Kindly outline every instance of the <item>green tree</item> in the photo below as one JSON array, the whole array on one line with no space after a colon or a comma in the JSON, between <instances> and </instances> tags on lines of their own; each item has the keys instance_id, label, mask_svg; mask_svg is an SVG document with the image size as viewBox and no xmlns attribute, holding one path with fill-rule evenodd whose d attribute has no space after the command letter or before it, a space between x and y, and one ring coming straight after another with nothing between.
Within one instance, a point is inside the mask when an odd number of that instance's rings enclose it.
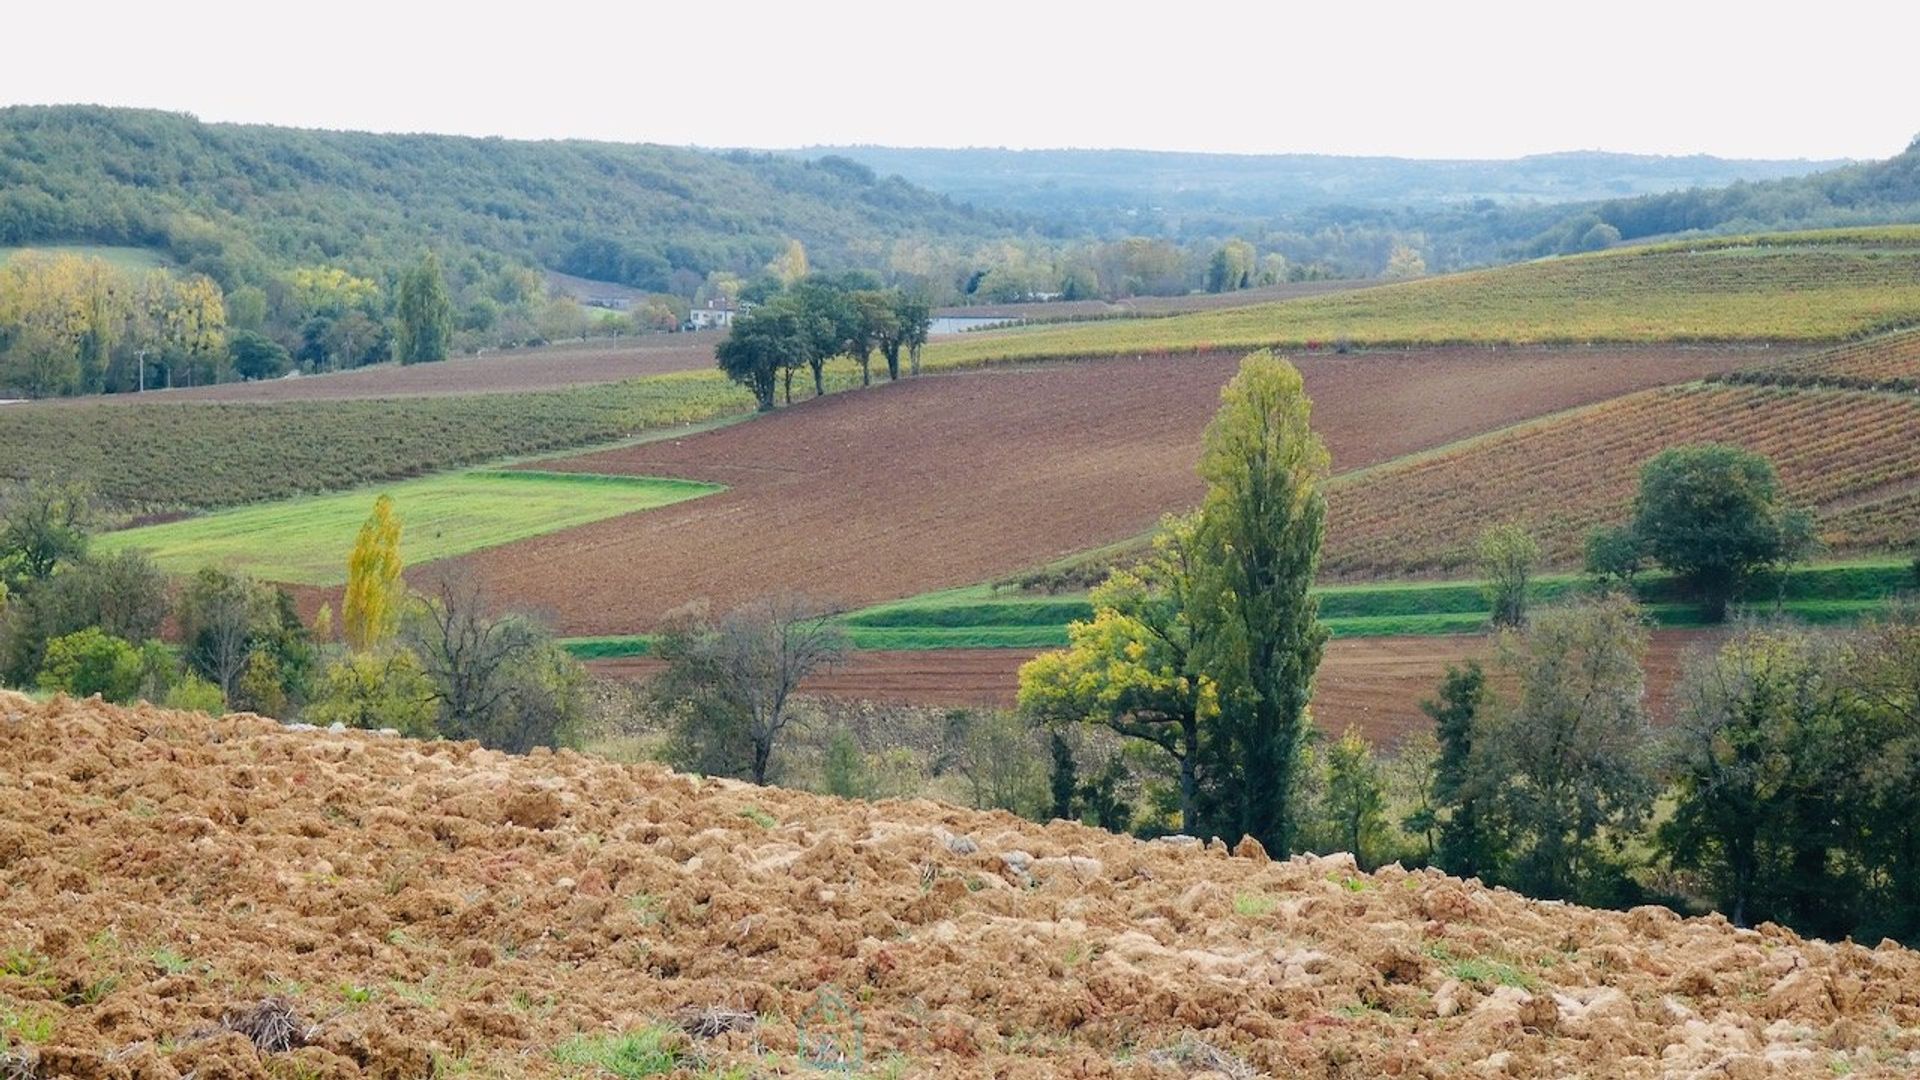
<instances>
[{"instance_id":1,"label":"green tree","mask_svg":"<svg viewBox=\"0 0 1920 1080\"><path fill-rule=\"evenodd\" d=\"M1356 728L1350 728L1328 748L1325 805L1338 844L1353 855L1363 870L1378 865L1388 835L1387 806L1385 783L1370 744Z\"/></svg>"},{"instance_id":2,"label":"green tree","mask_svg":"<svg viewBox=\"0 0 1920 1080\"><path fill-rule=\"evenodd\" d=\"M281 618L274 591L246 577L208 567L194 575L182 590L178 612L186 664L220 688L225 701L234 702L242 675L246 672L255 649L279 631Z\"/></svg>"},{"instance_id":3,"label":"green tree","mask_svg":"<svg viewBox=\"0 0 1920 1080\"><path fill-rule=\"evenodd\" d=\"M931 334L932 304L925 295L909 291L896 295L895 312L899 335L896 339L882 342L882 352L886 358L890 381L898 379L900 374L899 356L902 346L908 351L911 375L918 376L921 372L921 353Z\"/></svg>"},{"instance_id":4,"label":"green tree","mask_svg":"<svg viewBox=\"0 0 1920 1080\"><path fill-rule=\"evenodd\" d=\"M374 649L393 635L406 594L401 575L403 566L399 548L403 527L393 510L392 498L383 494L376 499L372 512L361 528L348 561L348 579L342 603L342 632L348 647L358 652Z\"/></svg>"},{"instance_id":5,"label":"green tree","mask_svg":"<svg viewBox=\"0 0 1920 1080\"><path fill-rule=\"evenodd\" d=\"M285 373L292 361L288 351L278 343L254 331L240 330L228 335L229 367L243 379L254 380L275 378Z\"/></svg>"},{"instance_id":6,"label":"green tree","mask_svg":"<svg viewBox=\"0 0 1920 1080\"><path fill-rule=\"evenodd\" d=\"M226 710L225 697L217 686L193 672L186 672L167 692L164 702L166 708L183 711L203 713L212 716L222 715Z\"/></svg>"},{"instance_id":7,"label":"green tree","mask_svg":"<svg viewBox=\"0 0 1920 1080\"><path fill-rule=\"evenodd\" d=\"M1591 530L1586 539L1584 549L1584 569L1602 591L1630 590L1635 577L1644 566L1646 556L1640 540L1631 528L1604 526Z\"/></svg>"},{"instance_id":8,"label":"green tree","mask_svg":"<svg viewBox=\"0 0 1920 1080\"><path fill-rule=\"evenodd\" d=\"M811 673L839 662L846 648L845 634L832 619L833 611L798 596L778 596L755 601L713 622L691 618L660 634L655 651L667 668L654 682L656 697L679 718L680 762L706 768L718 763L724 770L764 785L774 771L776 753L794 714L794 694Z\"/></svg>"},{"instance_id":9,"label":"green tree","mask_svg":"<svg viewBox=\"0 0 1920 1080\"><path fill-rule=\"evenodd\" d=\"M1488 701L1485 673L1478 661L1469 661L1465 667L1449 665L1437 698L1421 702L1421 708L1434 722L1438 749L1433 788L1436 807L1441 812L1435 856L1439 865L1451 875L1492 878L1501 863L1496 833L1489 822L1485 778L1476 767L1486 748L1480 747L1476 756L1476 731Z\"/></svg>"},{"instance_id":10,"label":"green tree","mask_svg":"<svg viewBox=\"0 0 1920 1080\"><path fill-rule=\"evenodd\" d=\"M0 491L0 579L15 585L47 580L61 563L74 561L85 554L93 521L91 497L85 486L49 473L7 483Z\"/></svg>"},{"instance_id":11,"label":"green tree","mask_svg":"<svg viewBox=\"0 0 1920 1080\"><path fill-rule=\"evenodd\" d=\"M1483 589L1491 607L1491 617L1495 626L1518 627L1526 622L1529 584L1540 555L1540 547L1524 526L1516 522L1489 527L1480 534L1475 545L1478 564L1484 582Z\"/></svg>"},{"instance_id":12,"label":"green tree","mask_svg":"<svg viewBox=\"0 0 1920 1080\"><path fill-rule=\"evenodd\" d=\"M0 678L21 685L31 683L42 664L48 641L91 627L126 641L147 641L157 636L170 610L168 579L140 552L128 551L106 556L90 556L65 566L48 580L34 583L11 597L0 617Z\"/></svg>"},{"instance_id":13,"label":"green tree","mask_svg":"<svg viewBox=\"0 0 1920 1080\"><path fill-rule=\"evenodd\" d=\"M1658 829L1658 844L1673 866L1701 874L1718 907L1739 926L1758 920L1779 920L1806 927L1809 918L1842 905L1827 853L1839 839L1833 825L1845 817L1838 799L1852 786L1856 763L1849 759L1836 656L1812 635L1799 630L1754 627L1743 630L1714 653L1692 659L1677 690L1676 723L1669 736L1669 767L1673 777L1674 812Z\"/></svg>"},{"instance_id":14,"label":"green tree","mask_svg":"<svg viewBox=\"0 0 1920 1080\"><path fill-rule=\"evenodd\" d=\"M340 723L349 727L372 730L391 729L409 737L430 738L437 734L435 689L415 654L403 649L389 649L374 653L365 652L346 655L326 666L305 715L313 723L323 725Z\"/></svg>"},{"instance_id":15,"label":"green tree","mask_svg":"<svg viewBox=\"0 0 1920 1080\"><path fill-rule=\"evenodd\" d=\"M902 333L895 294L889 291L863 290L851 294L850 300L855 317L854 331L847 343L849 352L860 366L863 386L871 384L870 369L871 355L875 349L881 349L884 357L886 347L892 345L893 367L897 373L897 355Z\"/></svg>"},{"instance_id":16,"label":"green tree","mask_svg":"<svg viewBox=\"0 0 1920 1080\"><path fill-rule=\"evenodd\" d=\"M1520 685L1519 699L1512 708L1495 711L1475 747L1505 822L1513 849L1510 883L1532 895L1603 905L1618 901L1624 878L1607 855L1607 843L1628 837L1644 823L1655 797L1652 735L1644 707L1643 658L1648 635L1639 609L1631 600L1617 596L1582 602L1540 614L1523 633L1508 632L1501 645L1500 663Z\"/></svg>"},{"instance_id":17,"label":"green tree","mask_svg":"<svg viewBox=\"0 0 1920 1080\"><path fill-rule=\"evenodd\" d=\"M398 292L393 343L394 359L403 364L442 361L449 355L453 328L453 307L438 257L429 251L401 280Z\"/></svg>"},{"instance_id":18,"label":"green tree","mask_svg":"<svg viewBox=\"0 0 1920 1080\"><path fill-rule=\"evenodd\" d=\"M1191 612L1197 519L1167 518L1155 538L1152 554L1133 568L1119 568L1089 595L1094 617L1069 625L1069 648L1039 655L1020 668L1018 700L1023 713L1045 723L1092 722L1163 751L1179 770L1181 829L1192 836L1199 831L1198 776L1202 724L1218 712L1211 682L1199 667Z\"/></svg>"},{"instance_id":19,"label":"green tree","mask_svg":"<svg viewBox=\"0 0 1920 1080\"><path fill-rule=\"evenodd\" d=\"M1710 619L1724 619L1730 600L1755 573L1780 564L1793 555L1793 538L1801 529L1783 499L1775 470L1766 458L1735 446L1704 444L1667 449L1643 465L1634 507L1633 532L1651 558L1692 586Z\"/></svg>"},{"instance_id":20,"label":"green tree","mask_svg":"<svg viewBox=\"0 0 1920 1080\"><path fill-rule=\"evenodd\" d=\"M1214 252L1209 264L1206 281L1207 292L1217 293L1234 291L1247 288L1252 284L1257 267L1257 255L1252 245L1238 239L1229 241Z\"/></svg>"},{"instance_id":21,"label":"green tree","mask_svg":"<svg viewBox=\"0 0 1920 1080\"><path fill-rule=\"evenodd\" d=\"M417 657L432 686L438 732L449 739L473 739L491 748L516 753L567 744L574 738L585 709L586 676L542 624L521 616L495 614L486 595L473 581L454 573L441 573L430 583L429 592L412 603L402 623L401 642Z\"/></svg>"},{"instance_id":22,"label":"green tree","mask_svg":"<svg viewBox=\"0 0 1920 1080\"><path fill-rule=\"evenodd\" d=\"M47 644L44 664L37 678L38 688L48 693L61 692L78 698L98 694L108 702L125 703L131 701L140 689L143 673L140 653L131 643L101 632L98 628L89 628L52 640Z\"/></svg>"},{"instance_id":23,"label":"green tree","mask_svg":"<svg viewBox=\"0 0 1920 1080\"><path fill-rule=\"evenodd\" d=\"M1222 405L1205 433L1199 471L1207 485L1196 536L1194 614L1200 667L1219 687L1219 733L1235 771L1229 799L1237 827L1275 853L1290 851L1297 823L1288 803L1302 742L1308 733L1307 705L1328 632L1317 618L1317 601L1309 594L1317 569L1326 511L1321 485L1328 470L1328 453L1310 427L1310 405L1297 369L1264 351L1247 357L1222 393Z\"/></svg>"},{"instance_id":24,"label":"green tree","mask_svg":"<svg viewBox=\"0 0 1920 1080\"><path fill-rule=\"evenodd\" d=\"M856 298L829 279L814 277L798 283L774 303L790 306L795 310L800 330L807 340L803 358L812 374L816 396L824 394L824 364L832 358L850 352L862 357L863 368L873 348L873 338ZM791 376L799 364L789 361L786 365L786 401L791 404Z\"/></svg>"},{"instance_id":25,"label":"green tree","mask_svg":"<svg viewBox=\"0 0 1920 1080\"><path fill-rule=\"evenodd\" d=\"M804 314L791 305L771 301L735 318L727 337L716 346L716 364L730 379L751 389L761 412L775 408L779 372L812 360L813 335L808 332Z\"/></svg>"},{"instance_id":26,"label":"green tree","mask_svg":"<svg viewBox=\"0 0 1920 1080\"><path fill-rule=\"evenodd\" d=\"M1074 805L1079 786L1073 749L1062 732L1055 730L1049 734L1049 749L1051 757L1051 767L1049 775L1049 788L1052 801L1051 816L1056 819L1075 820Z\"/></svg>"}]
</instances>

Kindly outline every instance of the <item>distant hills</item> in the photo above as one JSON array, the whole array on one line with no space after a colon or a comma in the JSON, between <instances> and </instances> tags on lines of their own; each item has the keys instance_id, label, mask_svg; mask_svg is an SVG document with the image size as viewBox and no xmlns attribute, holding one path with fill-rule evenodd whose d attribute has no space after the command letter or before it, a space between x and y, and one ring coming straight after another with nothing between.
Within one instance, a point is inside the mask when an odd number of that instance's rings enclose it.
<instances>
[{"instance_id":1,"label":"distant hills","mask_svg":"<svg viewBox=\"0 0 1920 1080\"><path fill-rule=\"evenodd\" d=\"M1556 153L1509 160L1436 160L1296 154L1245 155L1116 150L925 149L834 145L791 152L802 157L839 156L978 206L1018 211L1053 218L1072 214L1092 226L1166 221L1193 214L1279 216L1331 205L1398 208L1470 203L1475 201L1568 203L1799 176L1845 164L1839 161L1733 160L1706 156L1670 157L1591 152Z\"/></svg>"},{"instance_id":2,"label":"distant hills","mask_svg":"<svg viewBox=\"0 0 1920 1080\"><path fill-rule=\"evenodd\" d=\"M1113 150L914 149L856 146L807 148L796 155L832 154L976 205L1042 217L1054 227L1106 235L1150 235L1190 243L1238 235L1302 263L1319 262L1374 273L1352 261L1371 235L1410 243L1422 251L1431 270L1457 269L1690 232L1730 233L1920 221L1920 149L1878 162L1751 160L1574 152L1501 160L1442 160L1304 155L1232 155Z\"/></svg>"},{"instance_id":3,"label":"distant hills","mask_svg":"<svg viewBox=\"0 0 1920 1080\"><path fill-rule=\"evenodd\" d=\"M382 277L435 246L452 265L471 258L490 270L507 261L655 291L685 291L712 270L752 273L798 239L815 265L839 268L873 265L900 240L959 247L1027 232L1027 222L1007 213L976 210L844 160L813 162L762 153L713 153L671 147L574 141L533 142L430 135L391 135L204 123L184 114L90 106L0 108L0 247L53 243L124 245L155 249L231 288L291 265L327 263Z\"/></svg>"},{"instance_id":4,"label":"distant hills","mask_svg":"<svg viewBox=\"0 0 1920 1080\"><path fill-rule=\"evenodd\" d=\"M511 290L520 267L690 298L712 271L753 276L797 239L815 269L872 269L891 280L926 282L945 297L994 268L1012 266L1054 291L1074 265L1100 261L1093 245L1136 235L1171 241L1170 276L1193 288L1219 244L1239 237L1314 277L1374 276L1401 247L1417 251L1432 272L1608 246L1655 236L1920 221L1920 149L1873 164L1568 153L1499 161L1165 153L1128 150L1027 151L828 147L770 153L576 141L522 141L429 135L393 135L204 123L184 114L90 106L0 108L0 248L56 244L137 247L234 288L272 285L292 267L331 264L389 285L426 247L438 250L465 302Z\"/></svg>"}]
</instances>

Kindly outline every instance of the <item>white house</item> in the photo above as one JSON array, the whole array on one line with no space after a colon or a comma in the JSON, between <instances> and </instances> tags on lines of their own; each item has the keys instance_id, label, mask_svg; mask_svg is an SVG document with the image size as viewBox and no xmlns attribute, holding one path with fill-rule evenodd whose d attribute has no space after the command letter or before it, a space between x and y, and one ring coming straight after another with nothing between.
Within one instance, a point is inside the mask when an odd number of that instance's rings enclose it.
<instances>
[{"instance_id":1,"label":"white house","mask_svg":"<svg viewBox=\"0 0 1920 1080\"><path fill-rule=\"evenodd\" d=\"M693 330L730 327L736 315L745 311L751 305L742 305L726 299L708 300L704 306L691 308L686 327Z\"/></svg>"}]
</instances>

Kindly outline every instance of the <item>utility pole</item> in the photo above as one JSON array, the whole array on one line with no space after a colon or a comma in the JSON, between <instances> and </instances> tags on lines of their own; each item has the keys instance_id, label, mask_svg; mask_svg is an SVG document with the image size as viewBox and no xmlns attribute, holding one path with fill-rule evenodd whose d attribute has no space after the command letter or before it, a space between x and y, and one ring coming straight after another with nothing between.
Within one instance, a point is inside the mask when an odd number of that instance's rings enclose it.
<instances>
[{"instance_id":1,"label":"utility pole","mask_svg":"<svg viewBox=\"0 0 1920 1080\"><path fill-rule=\"evenodd\" d=\"M139 392L144 393L145 389L145 357L147 350L143 347L137 351L138 377Z\"/></svg>"}]
</instances>

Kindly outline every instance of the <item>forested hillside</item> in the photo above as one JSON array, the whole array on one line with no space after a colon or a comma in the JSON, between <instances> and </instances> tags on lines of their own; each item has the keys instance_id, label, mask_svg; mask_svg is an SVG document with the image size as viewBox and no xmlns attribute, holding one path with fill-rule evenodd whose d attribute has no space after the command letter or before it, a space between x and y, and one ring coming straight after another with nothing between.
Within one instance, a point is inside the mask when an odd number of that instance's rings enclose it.
<instances>
[{"instance_id":1,"label":"forested hillside","mask_svg":"<svg viewBox=\"0 0 1920 1080\"><path fill-rule=\"evenodd\" d=\"M689 296L709 272L753 273L798 239L815 265L832 268L879 266L897 241L963 246L1023 231L1008 215L979 212L845 161L810 162L743 151L722 155L669 147L572 141L532 142L429 135L383 135L205 123L183 114L84 106L0 108L0 247L80 242L156 249L227 287L265 283L275 270L304 265L334 265L384 280L434 245L452 270L470 261L489 271L515 263Z\"/></svg>"},{"instance_id":2,"label":"forested hillside","mask_svg":"<svg viewBox=\"0 0 1920 1080\"><path fill-rule=\"evenodd\" d=\"M1802 229L1920 221L1920 137L1903 153L1887 160L1848 166L1801 177L1732 185L1717 189L1695 189L1605 202L1578 210L1536 238L1531 254L1563 253L1612 243L1696 231L1727 233L1782 229Z\"/></svg>"}]
</instances>

